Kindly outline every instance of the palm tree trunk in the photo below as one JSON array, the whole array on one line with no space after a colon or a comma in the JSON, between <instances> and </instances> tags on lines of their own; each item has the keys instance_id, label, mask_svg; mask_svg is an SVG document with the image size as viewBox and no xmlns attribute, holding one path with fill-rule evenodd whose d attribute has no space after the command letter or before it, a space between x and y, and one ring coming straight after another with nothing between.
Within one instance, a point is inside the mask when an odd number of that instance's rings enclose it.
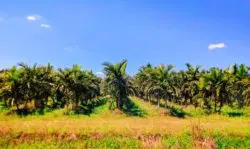
<instances>
[{"instance_id":1,"label":"palm tree trunk","mask_svg":"<svg viewBox=\"0 0 250 149\"><path fill-rule=\"evenodd\" d=\"M167 99L165 99L165 108L167 108Z\"/></svg>"},{"instance_id":2,"label":"palm tree trunk","mask_svg":"<svg viewBox=\"0 0 250 149\"><path fill-rule=\"evenodd\" d=\"M8 106L7 99L6 98L2 99L4 100L4 106L8 107L6 106Z\"/></svg>"},{"instance_id":3,"label":"palm tree trunk","mask_svg":"<svg viewBox=\"0 0 250 149\"><path fill-rule=\"evenodd\" d=\"M182 105L185 106L183 105L187 106L187 100L188 100L186 96L185 99Z\"/></svg>"},{"instance_id":4,"label":"palm tree trunk","mask_svg":"<svg viewBox=\"0 0 250 149\"><path fill-rule=\"evenodd\" d=\"M120 102L120 107L122 110L123 106L123 101L121 97Z\"/></svg>"},{"instance_id":5,"label":"palm tree trunk","mask_svg":"<svg viewBox=\"0 0 250 149\"><path fill-rule=\"evenodd\" d=\"M243 100L242 92L241 92L238 97L238 108L242 108L243 106L244 101Z\"/></svg>"},{"instance_id":6,"label":"palm tree trunk","mask_svg":"<svg viewBox=\"0 0 250 149\"><path fill-rule=\"evenodd\" d=\"M123 105L121 96L117 98L116 101L116 105L118 109L122 109Z\"/></svg>"},{"instance_id":7,"label":"palm tree trunk","mask_svg":"<svg viewBox=\"0 0 250 149\"><path fill-rule=\"evenodd\" d=\"M28 100L26 100L24 104L24 109L27 109Z\"/></svg>"},{"instance_id":8,"label":"palm tree trunk","mask_svg":"<svg viewBox=\"0 0 250 149\"><path fill-rule=\"evenodd\" d=\"M217 112L217 96L215 91L214 98L214 112Z\"/></svg>"},{"instance_id":9,"label":"palm tree trunk","mask_svg":"<svg viewBox=\"0 0 250 149\"><path fill-rule=\"evenodd\" d=\"M194 105L193 104L193 97L190 97L190 104Z\"/></svg>"},{"instance_id":10,"label":"palm tree trunk","mask_svg":"<svg viewBox=\"0 0 250 149\"><path fill-rule=\"evenodd\" d=\"M119 110L120 109L119 104L119 99L116 99L116 106Z\"/></svg>"},{"instance_id":11,"label":"palm tree trunk","mask_svg":"<svg viewBox=\"0 0 250 149\"><path fill-rule=\"evenodd\" d=\"M223 101L220 101L219 110L218 110L220 114L223 104Z\"/></svg>"},{"instance_id":12,"label":"palm tree trunk","mask_svg":"<svg viewBox=\"0 0 250 149\"><path fill-rule=\"evenodd\" d=\"M19 105L16 101L15 103L16 107L18 111L20 110Z\"/></svg>"},{"instance_id":13,"label":"palm tree trunk","mask_svg":"<svg viewBox=\"0 0 250 149\"><path fill-rule=\"evenodd\" d=\"M42 98L41 101L41 110L44 110L45 108L46 103L46 99L45 97L45 102Z\"/></svg>"},{"instance_id":14,"label":"palm tree trunk","mask_svg":"<svg viewBox=\"0 0 250 149\"><path fill-rule=\"evenodd\" d=\"M79 95L74 96L76 97L75 103L73 103L74 107L73 108L75 111L78 107L79 101L80 96L79 98Z\"/></svg>"},{"instance_id":15,"label":"palm tree trunk","mask_svg":"<svg viewBox=\"0 0 250 149\"><path fill-rule=\"evenodd\" d=\"M214 112L217 112L217 104L215 100L214 107Z\"/></svg>"}]
</instances>

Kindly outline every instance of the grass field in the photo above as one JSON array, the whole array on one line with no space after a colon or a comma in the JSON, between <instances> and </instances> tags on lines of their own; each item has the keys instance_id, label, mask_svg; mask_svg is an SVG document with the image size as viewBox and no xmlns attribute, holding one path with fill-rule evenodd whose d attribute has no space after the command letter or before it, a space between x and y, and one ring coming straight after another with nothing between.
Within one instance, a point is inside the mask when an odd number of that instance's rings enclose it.
<instances>
[{"instance_id":1,"label":"grass field","mask_svg":"<svg viewBox=\"0 0 250 149\"><path fill-rule=\"evenodd\" d=\"M246 109L241 111L233 110L225 107L220 115L205 115L201 109L196 109L193 107L188 107L181 109L175 105L171 105L177 109L167 110L135 98L132 98L132 104L130 109L126 113L116 110L110 112L108 103L101 105L93 110L91 114L87 115L64 115L64 110L47 111L44 115L32 115L21 117L13 114L7 115L8 111L2 110L0 113L0 148L50 148L77 148L142 148L250 148L250 110Z\"/></svg>"}]
</instances>

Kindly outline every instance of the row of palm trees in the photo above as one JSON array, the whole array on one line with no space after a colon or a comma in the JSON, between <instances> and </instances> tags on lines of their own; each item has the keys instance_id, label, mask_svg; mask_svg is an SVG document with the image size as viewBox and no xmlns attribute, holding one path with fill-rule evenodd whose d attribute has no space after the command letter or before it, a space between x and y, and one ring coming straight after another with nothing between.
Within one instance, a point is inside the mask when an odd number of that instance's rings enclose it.
<instances>
[{"instance_id":1,"label":"row of palm trees","mask_svg":"<svg viewBox=\"0 0 250 149\"><path fill-rule=\"evenodd\" d=\"M236 64L231 67L226 69L212 68L205 70L198 66L194 66L187 64L187 70L175 71L173 65L167 65L153 66L149 64L142 66L137 74L132 77L126 73L127 61L125 60L116 64L104 63L104 69L105 77L101 78L95 75L90 71L81 69L80 65L74 65L70 68L60 69L55 69L49 64L46 66L35 65L31 66L21 63L9 69L0 70L0 98L6 107L14 107L18 110L24 110L31 109L43 111L46 108L65 108L76 111L89 104L100 96L110 95L111 99L115 99L117 109L122 109L129 100L129 95L137 96L146 101L149 101L158 105L167 107L169 102L173 102L177 104L186 106L191 105L219 112L224 105L235 106L241 108L250 104L250 82L249 67L243 64L239 65Z\"/></svg>"},{"instance_id":2,"label":"row of palm trees","mask_svg":"<svg viewBox=\"0 0 250 149\"><path fill-rule=\"evenodd\" d=\"M143 99L150 101L157 101L158 106L160 106L161 100L165 101L165 107L168 101L176 103L182 105L193 105L196 107L202 107L208 109L212 109L216 112L220 112L221 108L226 104L230 106L234 106L236 105L240 108L250 105L250 82L249 67L243 64L239 65L235 64L230 68L224 69L215 68L211 68L208 70L201 70L201 66L193 66L189 64L186 64L187 68L185 71L175 71L173 65L162 65L154 67L150 63L148 65L141 67L138 73L134 77L133 81L136 92L136 95Z\"/></svg>"},{"instance_id":3,"label":"row of palm trees","mask_svg":"<svg viewBox=\"0 0 250 149\"><path fill-rule=\"evenodd\" d=\"M21 63L15 66L10 69L2 70L0 74L0 94L5 106L7 107L11 107L15 106L17 110L39 110L43 111L45 107L52 108L60 108L67 107L73 110L77 110L79 106L88 103L88 101L94 98L100 94L100 89L99 85L101 80L90 71L85 70L81 70L81 66L75 65L71 68L59 69L56 72L50 64L46 66L41 66L35 65L31 66Z\"/></svg>"}]
</instances>

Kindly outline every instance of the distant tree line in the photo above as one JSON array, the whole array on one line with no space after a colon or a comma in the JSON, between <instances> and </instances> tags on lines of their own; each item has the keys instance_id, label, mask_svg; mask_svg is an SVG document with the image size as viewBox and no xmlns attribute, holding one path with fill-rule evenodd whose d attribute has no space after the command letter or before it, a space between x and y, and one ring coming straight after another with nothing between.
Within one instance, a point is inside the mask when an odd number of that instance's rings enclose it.
<instances>
[{"instance_id":1,"label":"distant tree line","mask_svg":"<svg viewBox=\"0 0 250 149\"><path fill-rule=\"evenodd\" d=\"M104 72L105 76L102 78L95 75L92 71L84 70L78 65L74 65L70 68L60 69L55 69L50 63L46 66L38 65L29 66L23 63L21 63L9 69L4 69L0 71L0 100L5 107L18 110L42 111L46 108L55 109L62 108L66 108L73 111L77 111L90 103L94 102L99 97L109 95L115 102L117 108L122 109L129 100L129 96L136 96L142 99L159 105L168 106L168 102L172 102L184 106L191 105L205 109L214 112L220 112L222 107L226 105L234 107L243 108L250 105L250 80L249 67L243 64L239 65L235 64L231 67L224 69L214 67L206 70L201 68L201 66L193 66L190 64L186 64L186 70L182 70L178 71L174 70L174 65L166 65L152 66L151 63L141 67L138 72L132 77L126 73L127 61L125 60L116 64L104 63Z\"/></svg>"}]
</instances>

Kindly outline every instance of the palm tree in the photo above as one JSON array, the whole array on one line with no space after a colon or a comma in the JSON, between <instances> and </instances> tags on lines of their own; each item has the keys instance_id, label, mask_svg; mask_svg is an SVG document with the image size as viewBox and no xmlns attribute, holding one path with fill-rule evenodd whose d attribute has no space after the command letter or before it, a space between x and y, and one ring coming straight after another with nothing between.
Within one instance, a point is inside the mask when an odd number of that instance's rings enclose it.
<instances>
[{"instance_id":1,"label":"palm tree","mask_svg":"<svg viewBox=\"0 0 250 149\"><path fill-rule=\"evenodd\" d=\"M129 94L131 91L131 85L129 81L129 77L126 74L127 60L124 60L119 63L115 64L107 63L103 63L104 67L104 71L106 75L105 81L108 93L116 100L116 107L120 109L122 109L124 104L128 99Z\"/></svg>"},{"instance_id":2,"label":"palm tree","mask_svg":"<svg viewBox=\"0 0 250 149\"><path fill-rule=\"evenodd\" d=\"M193 104L194 101L193 101L197 96L199 92L199 76L200 78L199 69L202 67L200 66L193 67L191 64L187 63L186 62L187 70L185 74L186 76L185 83L182 85L184 85L186 90L185 95L185 99L184 103L186 106L188 98L190 100L190 104ZM195 103L195 106L197 106L197 103Z\"/></svg>"},{"instance_id":3,"label":"palm tree","mask_svg":"<svg viewBox=\"0 0 250 149\"><path fill-rule=\"evenodd\" d=\"M238 103L238 107L241 108L244 106L244 101L245 103L248 99L246 95L247 95L250 93L246 90L249 90L250 86L250 84L248 72L250 69L246 65L242 64L239 67L236 63L232 68L232 73L234 78L233 85L235 92L235 98L237 99ZM244 100L244 96L246 97Z\"/></svg>"},{"instance_id":4,"label":"palm tree","mask_svg":"<svg viewBox=\"0 0 250 149\"><path fill-rule=\"evenodd\" d=\"M226 77L225 76L224 72L220 69L216 68L211 68L209 74L204 75L204 86L203 86L206 91L210 93L210 96L213 101L214 105L214 112L220 111L220 110L223 105L224 100L226 99L227 91L226 92L227 81L228 81ZM217 104L220 103L220 107L218 111L217 109Z\"/></svg>"},{"instance_id":5,"label":"palm tree","mask_svg":"<svg viewBox=\"0 0 250 149\"><path fill-rule=\"evenodd\" d=\"M29 102L34 101L34 105L35 109L39 109L42 112L47 104L49 98L52 94L52 89L54 85L53 74L53 65L52 67L49 63L47 66L38 66L35 64L32 66L31 67L23 63L21 63L18 65L22 68L19 69L23 70L23 84L26 88L27 86L25 94L26 101L25 108L28 101Z\"/></svg>"},{"instance_id":6,"label":"palm tree","mask_svg":"<svg viewBox=\"0 0 250 149\"><path fill-rule=\"evenodd\" d=\"M160 99L162 99L162 97L165 101L165 107L171 94L170 80L171 74L171 70L172 70L174 66L172 65L161 65L157 67L152 67L152 65L148 64L145 66L141 67L140 71L139 72L135 77L134 80L134 84L139 93L141 97L145 96L145 98L149 99L153 97L154 99L155 97L157 101L157 105L160 106Z\"/></svg>"},{"instance_id":7,"label":"palm tree","mask_svg":"<svg viewBox=\"0 0 250 149\"><path fill-rule=\"evenodd\" d=\"M171 81L170 85L171 84L172 93L172 97L171 101L175 102L176 103L180 104L182 103L182 99L185 97L183 97L185 94L185 86L186 88L185 84L186 76L184 71L179 71L181 72L172 72L172 79L169 81Z\"/></svg>"},{"instance_id":8,"label":"palm tree","mask_svg":"<svg viewBox=\"0 0 250 149\"><path fill-rule=\"evenodd\" d=\"M6 72L10 70L7 69L5 70L1 70L0 73L0 101L3 100L5 108L6 107L8 107L8 103L7 101L10 96L9 94L10 94L9 90L7 89L6 88L7 84L6 86L7 81L7 77Z\"/></svg>"},{"instance_id":9,"label":"palm tree","mask_svg":"<svg viewBox=\"0 0 250 149\"><path fill-rule=\"evenodd\" d=\"M157 96L157 102L158 108L160 105L160 100L162 97L165 101L165 108L167 105L167 101L171 93L171 87L170 80L171 70L175 67L172 65L161 65L157 67L156 66L155 72L156 70L156 79L155 77L156 82L155 86L152 87L152 89L156 92Z\"/></svg>"},{"instance_id":10,"label":"palm tree","mask_svg":"<svg viewBox=\"0 0 250 149\"><path fill-rule=\"evenodd\" d=\"M151 81L151 76L153 72L153 68L154 69L152 65L148 63L146 66L142 66L139 70L139 71L134 77L133 81L133 85L136 90L136 94L141 98L146 99L144 100L150 101L150 96L148 92L146 91L149 89L147 89Z\"/></svg>"},{"instance_id":11,"label":"palm tree","mask_svg":"<svg viewBox=\"0 0 250 149\"><path fill-rule=\"evenodd\" d=\"M100 79L93 74L92 72L85 70L81 70L81 67L78 65L73 65L73 67L64 69L65 70L59 69L56 91L57 102L61 102L61 108L64 104L68 104L67 105L73 104L72 110L78 110L78 106L81 104L87 104L88 100L89 100L100 94L100 89L99 85L100 83Z\"/></svg>"},{"instance_id":12,"label":"palm tree","mask_svg":"<svg viewBox=\"0 0 250 149\"><path fill-rule=\"evenodd\" d=\"M6 105L10 107L14 105L15 105L17 110L20 110L20 106L25 100L25 90L26 92L23 82L23 71L19 69L18 70L16 66L13 66L12 68L3 72L2 81L3 81L1 84L1 94L0 96L4 98Z\"/></svg>"}]
</instances>

